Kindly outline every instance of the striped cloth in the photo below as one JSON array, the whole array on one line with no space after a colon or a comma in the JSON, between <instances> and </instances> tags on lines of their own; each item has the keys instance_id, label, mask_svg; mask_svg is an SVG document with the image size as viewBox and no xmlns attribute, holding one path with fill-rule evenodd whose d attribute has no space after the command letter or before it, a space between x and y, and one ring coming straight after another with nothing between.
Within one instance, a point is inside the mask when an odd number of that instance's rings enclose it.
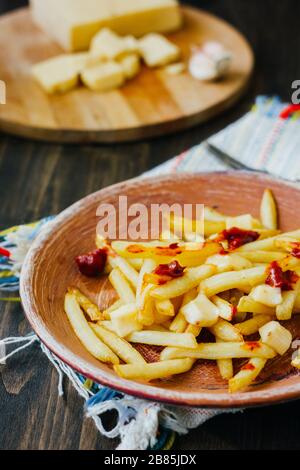
<instances>
[{"instance_id":1,"label":"striped cloth","mask_svg":"<svg viewBox=\"0 0 300 470\"><path fill-rule=\"evenodd\" d=\"M60 377L59 389L62 394L62 373L67 375L80 395L86 400L87 415L92 417L101 433L109 437L121 436L121 449L143 449L150 448L154 450L171 448L175 438L175 432L184 433L189 429L194 428L221 412L220 410L207 410L170 407L132 398L98 384L71 370L42 345L43 351L56 368ZM209 139L210 143L246 167L270 173L294 181L300 179L300 106L290 106L283 103L277 98L258 97L251 111L242 118ZM29 225L11 228L0 233L0 293L18 291L20 270L25 256L32 242L50 218ZM147 173L142 176L153 176L165 173L215 171L228 169L228 164L218 158L211 153L206 143L202 143ZM108 432L103 428L99 415L111 409L116 409L120 417L116 428ZM18 341L24 345L17 349L18 351L31 344L39 339L32 334ZM9 338L1 342L5 345L18 343L17 338ZM145 436L147 425L149 429L149 416L152 416L153 429ZM3 295L1 300L19 301L18 297L5 298Z\"/></svg>"},{"instance_id":2,"label":"striped cloth","mask_svg":"<svg viewBox=\"0 0 300 470\"><path fill-rule=\"evenodd\" d=\"M260 96L250 112L220 132L209 138L207 142L220 150L245 167L253 170L266 172L285 179L293 181L300 180L300 106L283 103L276 97L271 98ZM209 149L206 142L192 148L175 158L147 173L146 176L174 172L188 172L219 171L228 169L228 164L213 155Z\"/></svg>"}]
</instances>

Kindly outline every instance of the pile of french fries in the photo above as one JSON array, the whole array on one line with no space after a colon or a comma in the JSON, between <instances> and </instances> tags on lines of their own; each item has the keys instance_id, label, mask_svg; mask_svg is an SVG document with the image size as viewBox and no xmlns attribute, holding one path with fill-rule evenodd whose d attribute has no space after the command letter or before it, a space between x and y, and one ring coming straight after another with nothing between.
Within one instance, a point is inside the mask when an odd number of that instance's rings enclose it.
<instances>
[{"instance_id":1,"label":"pile of french fries","mask_svg":"<svg viewBox=\"0 0 300 470\"><path fill-rule=\"evenodd\" d=\"M257 378L268 360L285 353L290 349L293 338L289 330L284 326L284 322L300 311L300 257L296 256L300 245L300 230L282 234L278 228L277 206L271 191L265 190L262 199L259 220L246 213L232 218L205 206L204 219L204 239L194 231L195 223L168 214L171 230L167 233L162 233L160 241L142 242L115 241L110 244L100 236L95 243L99 249L104 247L108 249L106 272L119 298L103 312L76 288L70 288L65 297L65 311L78 338L90 353L100 361L112 364L116 373L124 378L145 381L160 379L189 371L198 359L216 361L221 377L228 382L230 393L246 388ZM228 250L228 244L220 239L220 233L233 227L257 232L258 240L244 244L233 250ZM293 283L288 290L265 283L274 261L283 274L293 272ZM162 347L159 361L148 364L136 347L137 343ZM162 277L156 273L158 267L176 261L184 268L181 276L172 278ZM247 361L237 370L233 360L243 358ZM300 354L291 363L300 369ZM179 239L176 233L180 227L183 236ZM207 329L208 333L203 341L203 330Z\"/></svg>"}]
</instances>

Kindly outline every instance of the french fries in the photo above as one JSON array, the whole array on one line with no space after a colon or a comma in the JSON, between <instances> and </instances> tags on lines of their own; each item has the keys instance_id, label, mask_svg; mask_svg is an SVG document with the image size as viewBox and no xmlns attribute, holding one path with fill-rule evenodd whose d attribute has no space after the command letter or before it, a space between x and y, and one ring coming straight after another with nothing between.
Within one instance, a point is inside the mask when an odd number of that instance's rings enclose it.
<instances>
[{"instance_id":1,"label":"french fries","mask_svg":"<svg viewBox=\"0 0 300 470\"><path fill-rule=\"evenodd\" d=\"M125 362L131 364L146 364L146 362L140 353L125 340L113 332L110 331L99 324L89 324L95 333L115 354L121 359Z\"/></svg>"},{"instance_id":2,"label":"french fries","mask_svg":"<svg viewBox=\"0 0 300 470\"><path fill-rule=\"evenodd\" d=\"M100 311L98 307L93 303L83 294L77 289L71 287L68 291L76 297L76 299L80 306L89 317L92 321L96 321L101 320L103 319L103 315Z\"/></svg>"},{"instance_id":3,"label":"french fries","mask_svg":"<svg viewBox=\"0 0 300 470\"><path fill-rule=\"evenodd\" d=\"M179 374L186 372L191 369L193 364L193 360L187 358L185 359L180 359L146 364L146 365L139 364L119 365L114 367L115 372L122 377L126 379L132 379L140 380L149 381L168 377L172 375Z\"/></svg>"},{"instance_id":4,"label":"french fries","mask_svg":"<svg viewBox=\"0 0 300 470\"><path fill-rule=\"evenodd\" d=\"M242 334L240 335L246 336L251 335L257 332L261 327L267 323L272 320L272 316L266 315L261 315L259 314L254 316L250 319L243 322L241 322L235 325L235 328Z\"/></svg>"},{"instance_id":5,"label":"french fries","mask_svg":"<svg viewBox=\"0 0 300 470\"><path fill-rule=\"evenodd\" d=\"M210 256L216 253L221 249L218 243L211 241L196 243L188 244L183 242L175 243L176 247L172 248L172 243L163 242L159 241L150 243L140 243L138 242L134 243L122 241L117 241L112 243L112 247L119 255L128 259L136 258L151 259L155 260L157 264L161 264L168 263L175 259L183 266L191 267L200 265Z\"/></svg>"},{"instance_id":6,"label":"french fries","mask_svg":"<svg viewBox=\"0 0 300 470\"><path fill-rule=\"evenodd\" d=\"M171 280L167 284L157 287L151 292L151 296L158 299L162 300L167 299L171 299L178 296L186 293L190 290L198 286L202 280L207 278L213 274L216 270L215 266L211 265L201 265L203 266L192 268L186 269L183 276L179 278Z\"/></svg>"},{"instance_id":7,"label":"french fries","mask_svg":"<svg viewBox=\"0 0 300 470\"><path fill-rule=\"evenodd\" d=\"M238 312L246 312L244 313L250 312L254 314L262 314L267 315L274 316L276 312L274 308L269 307L263 304L256 301L248 295L249 296L244 296L240 298L237 308Z\"/></svg>"},{"instance_id":8,"label":"french fries","mask_svg":"<svg viewBox=\"0 0 300 470\"><path fill-rule=\"evenodd\" d=\"M266 271L264 267L257 267L239 271L232 271L214 275L204 280L201 284L201 289L209 298L223 291L235 288L242 288L245 286L253 286L258 284L264 281L266 277Z\"/></svg>"},{"instance_id":9,"label":"french fries","mask_svg":"<svg viewBox=\"0 0 300 470\"><path fill-rule=\"evenodd\" d=\"M222 342L218 343L204 343L198 344L197 348L190 349L176 348L169 354L168 358L180 358L187 357L197 359L215 360L219 359L238 358L245 358L260 357L266 359L270 359L276 356L275 351L270 347L260 342ZM163 350L161 354L161 360L163 355Z\"/></svg>"},{"instance_id":10,"label":"french fries","mask_svg":"<svg viewBox=\"0 0 300 470\"><path fill-rule=\"evenodd\" d=\"M227 321L222 319L219 319L215 325L209 328L209 331L220 340L227 342L239 342L243 341L243 337L238 328Z\"/></svg>"},{"instance_id":11,"label":"french fries","mask_svg":"<svg viewBox=\"0 0 300 470\"><path fill-rule=\"evenodd\" d=\"M111 320L113 328L117 332L120 337L125 337L131 333L138 330L142 329L142 324L138 320L138 309L135 303L131 303L122 306L115 310L111 314Z\"/></svg>"},{"instance_id":12,"label":"french fries","mask_svg":"<svg viewBox=\"0 0 300 470\"><path fill-rule=\"evenodd\" d=\"M159 331L141 331L139 332L135 332L130 334L127 338L129 342L161 346L171 346L183 348L197 348L197 343L193 334L189 333L157 332Z\"/></svg>"},{"instance_id":13,"label":"french fries","mask_svg":"<svg viewBox=\"0 0 300 470\"><path fill-rule=\"evenodd\" d=\"M277 229L277 219L278 219L276 203L271 190L267 188L264 192L263 197L261 203L260 211L261 219L263 226L269 229Z\"/></svg>"},{"instance_id":14,"label":"french fries","mask_svg":"<svg viewBox=\"0 0 300 470\"><path fill-rule=\"evenodd\" d=\"M129 284L126 279L124 275L120 270L119 268L114 268L109 275L109 279L112 285L116 291L119 297L125 304L135 302L135 296L134 292Z\"/></svg>"},{"instance_id":15,"label":"french fries","mask_svg":"<svg viewBox=\"0 0 300 470\"><path fill-rule=\"evenodd\" d=\"M260 358L253 358L246 364L241 369L234 377L229 380L229 391L232 393L236 392L242 389L244 389L252 383L263 369L266 363L266 359Z\"/></svg>"},{"instance_id":16,"label":"french fries","mask_svg":"<svg viewBox=\"0 0 300 470\"><path fill-rule=\"evenodd\" d=\"M113 365L116 373L125 379L147 381L162 379L189 371L197 360L216 361L221 377L228 382L228 388L231 393L243 390L253 383L269 360L278 355L288 354L293 338L285 322L300 312L300 229L285 233L279 230L277 205L271 190L267 189L262 196L259 221L249 213L233 216L224 214L208 206L204 207L203 218L198 221L170 214L165 214L170 227L157 236L160 240L142 241L108 241L97 234L96 241L97 248L106 250L107 262L102 274L107 275L115 292L111 299L117 299L107 309L100 308L75 287L69 289L65 297L65 310L75 334L86 349L98 360ZM163 347L158 362L148 363L136 348L136 344ZM234 376L235 359L249 359ZM292 365L300 370L300 352L292 361ZM215 342L205 342L212 334Z\"/></svg>"},{"instance_id":17,"label":"french fries","mask_svg":"<svg viewBox=\"0 0 300 470\"><path fill-rule=\"evenodd\" d=\"M98 338L90 327L80 307L75 295L67 293L65 298L64 308L73 329L77 337L87 350L96 358L103 362L107 363L118 364L119 360L116 354Z\"/></svg>"}]
</instances>

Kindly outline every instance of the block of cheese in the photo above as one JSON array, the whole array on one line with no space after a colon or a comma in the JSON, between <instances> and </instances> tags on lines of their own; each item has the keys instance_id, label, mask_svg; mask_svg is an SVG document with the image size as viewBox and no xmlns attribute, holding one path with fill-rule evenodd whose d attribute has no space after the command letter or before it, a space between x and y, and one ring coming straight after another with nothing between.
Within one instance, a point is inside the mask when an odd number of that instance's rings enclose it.
<instances>
[{"instance_id":1,"label":"block of cheese","mask_svg":"<svg viewBox=\"0 0 300 470\"><path fill-rule=\"evenodd\" d=\"M85 69L89 65L90 57L88 53L79 53L75 54L63 54L39 63L32 66L31 71L33 76L44 90L49 94L60 92L65 92L77 86L81 70Z\"/></svg>"},{"instance_id":2,"label":"block of cheese","mask_svg":"<svg viewBox=\"0 0 300 470\"><path fill-rule=\"evenodd\" d=\"M180 49L163 36L155 33L151 33L139 40L139 49L142 56L146 64L150 67L154 67L163 66L178 60L181 54Z\"/></svg>"},{"instance_id":3,"label":"block of cheese","mask_svg":"<svg viewBox=\"0 0 300 470\"><path fill-rule=\"evenodd\" d=\"M87 68L81 72L81 80L86 86L92 90L102 92L112 90L119 87L123 84L125 80L125 76L122 69L121 65L113 61L109 61Z\"/></svg>"},{"instance_id":4,"label":"block of cheese","mask_svg":"<svg viewBox=\"0 0 300 470\"><path fill-rule=\"evenodd\" d=\"M34 20L54 39L60 43L66 50L73 51L87 50L94 35L106 26L121 35L133 35L138 37L151 32L169 32L180 28L182 24L182 16L177 0L30 0Z\"/></svg>"},{"instance_id":5,"label":"block of cheese","mask_svg":"<svg viewBox=\"0 0 300 470\"><path fill-rule=\"evenodd\" d=\"M101 60L111 60L118 59L130 53L138 51L138 41L132 36L127 36L123 37L118 35L114 32L107 28L103 28L100 32L95 35L91 42L90 51L91 55L95 58Z\"/></svg>"},{"instance_id":6,"label":"block of cheese","mask_svg":"<svg viewBox=\"0 0 300 470\"><path fill-rule=\"evenodd\" d=\"M140 61L140 57L136 54L130 54L120 59L119 62L123 69L123 73L124 73L126 79L131 79L135 77L139 73L141 68Z\"/></svg>"}]
</instances>

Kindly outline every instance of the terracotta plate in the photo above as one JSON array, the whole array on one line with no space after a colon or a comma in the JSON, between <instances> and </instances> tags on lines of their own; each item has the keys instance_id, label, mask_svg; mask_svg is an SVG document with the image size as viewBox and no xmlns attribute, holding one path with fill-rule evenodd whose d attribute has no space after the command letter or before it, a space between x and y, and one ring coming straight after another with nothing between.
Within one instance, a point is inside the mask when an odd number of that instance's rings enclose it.
<instances>
[{"instance_id":1,"label":"terracotta plate","mask_svg":"<svg viewBox=\"0 0 300 470\"><path fill-rule=\"evenodd\" d=\"M98 205L105 202L117 205L119 195L128 195L129 203L140 202L146 203L202 203L216 206L230 215L250 212L258 217L260 200L264 188L269 187L274 191L278 202L281 218L281 228L285 230L300 227L300 214L297 209L300 205L300 192L296 186L254 173L240 172L228 172L193 175L176 175L153 179L133 180L104 189L83 199L59 215L34 244L26 260L21 277L21 295L24 309L33 329L47 347L68 364L86 376L105 385L137 396L176 404L209 407L241 407L272 403L300 397L300 374L290 366L291 350L284 356L269 361L267 366L255 384L242 393L228 394L226 384L220 377L215 363L207 361L199 361L191 371L169 379L148 384L136 381L127 381L116 376L110 367L99 362L88 353L74 335L63 309L63 298L68 286L76 285L95 300L102 307L108 305L113 296L107 280L91 280L79 275L73 260L76 255L94 249L95 228L97 223L96 210ZM293 333L294 338L300 338L300 318L296 318L287 324ZM148 360L155 360L157 353L153 348L143 346L143 352Z\"/></svg>"}]
</instances>

